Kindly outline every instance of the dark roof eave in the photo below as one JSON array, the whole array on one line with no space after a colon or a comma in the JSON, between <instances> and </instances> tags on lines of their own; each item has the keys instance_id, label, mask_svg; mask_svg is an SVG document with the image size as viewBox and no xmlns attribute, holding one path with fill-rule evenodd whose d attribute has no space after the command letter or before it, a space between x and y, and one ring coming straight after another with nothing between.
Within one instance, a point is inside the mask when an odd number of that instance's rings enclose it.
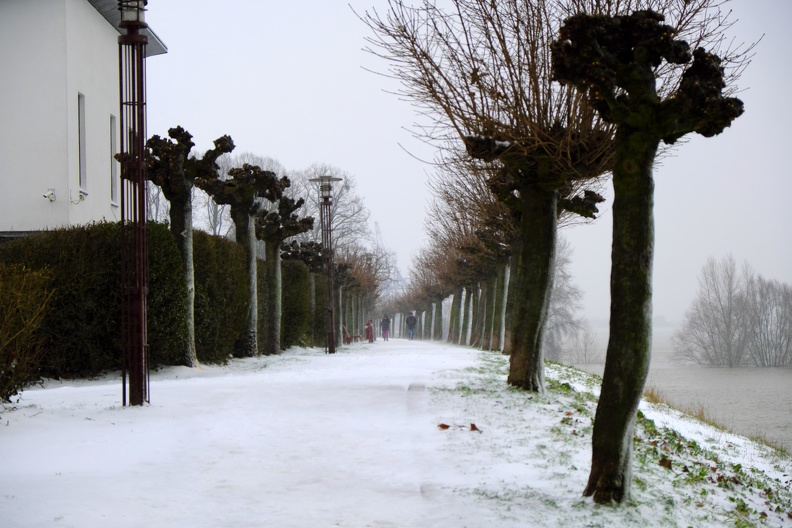
<instances>
[{"instance_id":1,"label":"dark roof eave","mask_svg":"<svg viewBox=\"0 0 792 528\"><path fill-rule=\"evenodd\" d=\"M88 0L91 5L121 34L121 31L119 27L120 17L117 0ZM146 56L149 57L167 53L167 47L163 42L150 27L142 30L142 34L148 38L148 44L146 47Z\"/></svg>"}]
</instances>

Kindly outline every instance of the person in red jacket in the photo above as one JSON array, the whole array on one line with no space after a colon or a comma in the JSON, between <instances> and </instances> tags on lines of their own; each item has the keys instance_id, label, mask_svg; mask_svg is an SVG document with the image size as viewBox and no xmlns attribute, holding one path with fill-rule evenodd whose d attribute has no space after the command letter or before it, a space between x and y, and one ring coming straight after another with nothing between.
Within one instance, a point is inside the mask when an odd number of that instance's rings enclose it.
<instances>
[{"instance_id":1,"label":"person in red jacket","mask_svg":"<svg viewBox=\"0 0 792 528\"><path fill-rule=\"evenodd\" d=\"M366 337L370 344L374 342L374 330L373 323L371 319L369 319L366 324L365 327L365 333Z\"/></svg>"}]
</instances>

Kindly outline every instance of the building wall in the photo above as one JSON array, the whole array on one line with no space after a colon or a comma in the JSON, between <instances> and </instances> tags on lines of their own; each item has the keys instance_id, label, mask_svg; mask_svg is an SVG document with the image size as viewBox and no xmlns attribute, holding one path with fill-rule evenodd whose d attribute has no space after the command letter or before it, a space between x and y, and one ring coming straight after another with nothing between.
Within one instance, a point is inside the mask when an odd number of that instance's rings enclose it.
<instances>
[{"instance_id":1,"label":"building wall","mask_svg":"<svg viewBox=\"0 0 792 528\"><path fill-rule=\"evenodd\" d=\"M1 0L0 6L0 61L0 98L3 108L0 126L0 231L28 231L80 224L103 219L114 221L120 217L119 208L111 202L111 182L112 164L111 137L118 137L118 32L85 0ZM78 102L81 94L84 100L84 194L80 192L80 124ZM57 199L53 203L43 196L51 188ZM115 116L115 134L111 134L111 116Z\"/></svg>"}]
</instances>

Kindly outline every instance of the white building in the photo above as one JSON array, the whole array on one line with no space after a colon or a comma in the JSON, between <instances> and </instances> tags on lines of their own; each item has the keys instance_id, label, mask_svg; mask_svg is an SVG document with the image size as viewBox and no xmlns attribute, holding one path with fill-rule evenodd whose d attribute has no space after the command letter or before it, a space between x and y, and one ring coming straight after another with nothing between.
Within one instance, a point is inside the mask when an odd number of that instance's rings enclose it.
<instances>
[{"instance_id":1,"label":"white building","mask_svg":"<svg viewBox=\"0 0 792 528\"><path fill-rule=\"evenodd\" d=\"M119 195L119 166L112 156L117 152L119 133L119 68L117 0L0 0L0 109L0 236L14 236L33 231L102 220L115 221L120 220ZM154 33L148 30L147 56L166 53L167 49Z\"/></svg>"}]
</instances>

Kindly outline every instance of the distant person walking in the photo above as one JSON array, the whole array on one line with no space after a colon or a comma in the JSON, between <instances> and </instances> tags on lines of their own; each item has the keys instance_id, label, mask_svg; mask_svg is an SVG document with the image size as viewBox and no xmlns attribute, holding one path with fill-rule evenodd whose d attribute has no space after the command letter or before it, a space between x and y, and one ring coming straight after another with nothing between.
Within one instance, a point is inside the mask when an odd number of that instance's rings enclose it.
<instances>
[{"instance_id":1,"label":"distant person walking","mask_svg":"<svg viewBox=\"0 0 792 528\"><path fill-rule=\"evenodd\" d=\"M390 326L390 320L387 315L385 315L380 324L382 333L382 338L383 336L384 341L388 341Z\"/></svg>"},{"instance_id":2,"label":"distant person walking","mask_svg":"<svg viewBox=\"0 0 792 528\"><path fill-rule=\"evenodd\" d=\"M374 327L373 323L371 319L370 319L366 322L365 327L365 332L366 338L370 344L374 342Z\"/></svg>"},{"instance_id":3,"label":"distant person walking","mask_svg":"<svg viewBox=\"0 0 792 528\"><path fill-rule=\"evenodd\" d=\"M416 317L413 314L413 312L409 312L409 314L405 320L408 332L408 340L413 340L414 339L416 323L417 323Z\"/></svg>"}]
</instances>

